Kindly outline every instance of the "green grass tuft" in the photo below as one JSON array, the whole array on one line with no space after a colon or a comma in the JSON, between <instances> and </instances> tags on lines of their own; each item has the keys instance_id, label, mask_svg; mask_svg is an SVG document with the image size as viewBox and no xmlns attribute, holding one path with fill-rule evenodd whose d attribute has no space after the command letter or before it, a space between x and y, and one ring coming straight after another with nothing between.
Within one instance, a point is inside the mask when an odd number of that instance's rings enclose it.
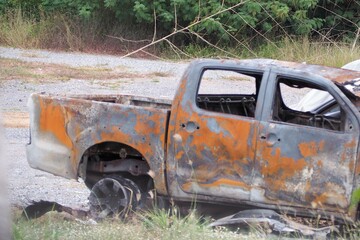
<instances>
[{"instance_id":1,"label":"green grass tuft","mask_svg":"<svg viewBox=\"0 0 360 240\"><path fill-rule=\"evenodd\" d=\"M224 228L219 228L213 229L208 227L208 220L198 217L194 211L185 216L181 216L174 210L170 211L157 209L143 213L138 213L126 222L122 222L116 219L107 219L96 224L92 224L88 221L80 221L75 219L70 215L62 213L50 212L37 219L29 220L20 217L20 212L14 212L13 231L13 240L38 239L75 239L79 240L102 239L159 239L166 239L170 240L179 239L238 239L240 238L253 239L265 238L253 233L248 234L238 233L229 231Z\"/></svg>"}]
</instances>

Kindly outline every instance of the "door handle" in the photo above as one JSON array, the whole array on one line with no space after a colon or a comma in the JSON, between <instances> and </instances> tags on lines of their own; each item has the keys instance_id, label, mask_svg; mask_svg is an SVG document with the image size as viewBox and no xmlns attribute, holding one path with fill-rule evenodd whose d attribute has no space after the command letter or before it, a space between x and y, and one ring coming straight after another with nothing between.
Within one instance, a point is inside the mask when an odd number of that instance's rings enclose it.
<instances>
[{"instance_id":1,"label":"door handle","mask_svg":"<svg viewBox=\"0 0 360 240\"><path fill-rule=\"evenodd\" d=\"M278 136L274 133L270 133L266 135L265 134L261 134L260 137L260 139L266 141L264 140L268 140L266 142L268 146L272 146L276 144L276 143L281 141L281 139L277 137Z\"/></svg>"}]
</instances>

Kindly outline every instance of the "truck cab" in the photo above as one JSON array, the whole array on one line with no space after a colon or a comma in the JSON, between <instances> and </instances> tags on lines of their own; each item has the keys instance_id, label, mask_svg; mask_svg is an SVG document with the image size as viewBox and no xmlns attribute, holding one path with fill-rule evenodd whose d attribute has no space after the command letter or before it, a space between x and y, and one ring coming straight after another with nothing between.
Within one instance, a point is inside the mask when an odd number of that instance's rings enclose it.
<instances>
[{"instance_id":1,"label":"truck cab","mask_svg":"<svg viewBox=\"0 0 360 240\"><path fill-rule=\"evenodd\" d=\"M355 217L357 208L351 201L353 192L358 186L357 182L358 176L357 167L359 136L359 116L357 91L356 86L351 93L345 86L360 83L359 73L325 67L268 60L244 60L239 62L233 61L204 61L196 62L185 75L174 100L170 121L167 166L167 178L169 194L176 199L187 199L196 197L196 201L208 201L229 204L245 204L258 207L272 208L304 215L312 215L319 210L329 215ZM316 112L305 112L292 109L293 104L313 88L329 94L336 100L330 105L325 105ZM224 87L224 82L230 85Z\"/></svg>"}]
</instances>

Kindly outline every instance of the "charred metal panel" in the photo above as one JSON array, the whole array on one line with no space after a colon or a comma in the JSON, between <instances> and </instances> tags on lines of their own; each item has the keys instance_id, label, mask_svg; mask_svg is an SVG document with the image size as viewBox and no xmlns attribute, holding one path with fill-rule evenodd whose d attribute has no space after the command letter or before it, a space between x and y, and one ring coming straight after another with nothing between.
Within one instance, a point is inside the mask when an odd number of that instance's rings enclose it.
<instances>
[{"instance_id":1,"label":"charred metal panel","mask_svg":"<svg viewBox=\"0 0 360 240\"><path fill-rule=\"evenodd\" d=\"M359 127L359 112L353 104L333 82L340 85L349 80L360 77L360 73L311 65L264 60L218 61L199 61L192 64L184 75L173 103L169 129L167 169L169 191L174 198L183 200L195 198L199 201L207 201L229 203L241 203L299 213L309 216L326 211L328 215L349 219L355 217L354 211L349 211L354 183L355 166L357 166ZM208 67L229 69L265 71L273 68L280 73L302 78L326 89L338 100L344 98L338 103L346 110L350 121L343 132L293 124L273 124L270 120L275 89L275 81L264 78L257 101L257 111L254 119L207 112L196 107L196 94L201 72ZM336 75L343 75L341 79ZM329 79L323 77L328 75Z\"/></svg>"},{"instance_id":2,"label":"charred metal panel","mask_svg":"<svg viewBox=\"0 0 360 240\"><path fill-rule=\"evenodd\" d=\"M209 111L201 109L196 105L196 95L199 83L203 70L208 68L241 71L262 74L262 71L239 66L233 62L228 63L200 61L195 64L191 65L180 83L173 105L169 131L169 150L167 169L169 190L174 197L191 197L193 193L200 199L208 196L213 199L219 198L235 200L250 200L252 176L254 164L258 120L252 117L240 116ZM260 114L261 107L256 109L255 116Z\"/></svg>"},{"instance_id":3,"label":"charred metal panel","mask_svg":"<svg viewBox=\"0 0 360 240\"><path fill-rule=\"evenodd\" d=\"M176 153L175 158L177 162L176 172L178 184L183 191L190 193L194 193L215 196L222 196L232 198L249 199L250 194L251 174L253 167L255 152L255 144L253 136L256 136L257 121L250 119L243 119L239 117L217 115L204 113L198 114L194 112L190 116L185 113L177 115L177 129L175 151Z\"/></svg>"},{"instance_id":4,"label":"charred metal panel","mask_svg":"<svg viewBox=\"0 0 360 240\"><path fill-rule=\"evenodd\" d=\"M359 127L360 114L351 101L330 81L318 76L308 77L296 72L285 72L277 68L270 75L261 123L257 143L256 164L254 182L254 187L263 189L254 201L276 204L280 206L289 205L321 211L343 213L343 217L354 218L356 209L351 208L351 198L355 183L354 181L355 167L358 163ZM341 109L342 117L342 127L336 131L310 125L306 126L288 122L283 122L273 116L279 106L275 100L278 96L276 90L278 76L285 77L290 79L295 78L305 82L310 81L332 94Z\"/></svg>"},{"instance_id":5,"label":"charred metal panel","mask_svg":"<svg viewBox=\"0 0 360 240\"><path fill-rule=\"evenodd\" d=\"M254 179L254 187L259 187L264 189L263 195L253 201L262 201L282 205L282 204L312 208L330 209L344 212L345 214L350 204L350 200L353 184L354 168L356 161L358 140L357 134L331 131L323 129L290 124L278 123L262 123L260 130L260 137L257 144L256 167L256 175Z\"/></svg>"},{"instance_id":6,"label":"charred metal panel","mask_svg":"<svg viewBox=\"0 0 360 240\"><path fill-rule=\"evenodd\" d=\"M142 107L104 102L62 97L52 97L44 95L33 94L30 100L31 124L32 122L31 135L32 139L31 143L27 148L29 162L32 167L40 169L62 176L69 178L77 178L79 162L84 152L90 147L96 144L109 141L122 143L130 146L139 151L146 160L154 174L154 179L155 185L160 193L165 193L164 166L164 155L165 133L167 122L167 110L158 108Z\"/></svg>"}]
</instances>

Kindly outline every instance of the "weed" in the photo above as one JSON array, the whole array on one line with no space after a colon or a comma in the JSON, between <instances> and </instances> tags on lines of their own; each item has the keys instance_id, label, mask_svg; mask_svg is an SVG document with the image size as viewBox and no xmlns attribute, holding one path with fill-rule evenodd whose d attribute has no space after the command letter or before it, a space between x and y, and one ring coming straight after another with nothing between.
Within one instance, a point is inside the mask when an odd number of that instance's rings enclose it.
<instances>
[{"instance_id":1,"label":"weed","mask_svg":"<svg viewBox=\"0 0 360 240\"><path fill-rule=\"evenodd\" d=\"M50 212L37 219L28 220L21 218L19 212L13 213L14 217L13 226L13 239L80 239L141 239L208 239L238 239L244 237L251 239L258 239L255 237L251 237L227 231L225 228L221 229L212 229L208 227L208 221L198 217L194 211L182 218L174 209L170 211L157 209L144 213L137 213L137 216L127 222L123 222L113 219L107 219L96 224L89 224L85 221L79 221L70 216L63 213Z\"/></svg>"},{"instance_id":2,"label":"weed","mask_svg":"<svg viewBox=\"0 0 360 240\"><path fill-rule=\"evenodd\" d=\"M294 40L286 38L281 41L275 43L262 45L256 51L260 57L270 58L275 59L293 61L310 63L329 66L340 67L347 63L355 60L359 57L360 53L360 46L352 49L351 44L331 42L321 42L311 41L307 38L305 38Z\"/></svg>"},{"instance_id":3,"label":"weed","mask_svg":"<svg viewBox=\"0 0 360 240\"><path fill-rule=\"evenodd\" d=\"M39 47L38 37L33 36L36 34L38 36L41 34L39 32L35 33L36 24L36 21L33 19L27 19L22 12L21 9L9 11L5 14L0 16L0 41L6 44L6 45L23 48Z\"/></svg>"},{"instance_id":4,"label":"weed","mask_svg":"<svg viewBox=\"0 0 360 240\"><path fill-rule=\"evenodd\" d=\"M44 57L40 55L35 53L29 52L25 52L21 54L21 56L29 58L42 58Z\"/></svg>"},{"instance_id":5,"label":"weed","mask_svg":"<svg viewBox=\"0 0 360 240\"><path fill-rule=\"evenodd\" d=\"M347 63L358 59L360 55L360 46L353 48L351 43L311 41L308 37L296 39L285 38L275 42L269 42L258 45L252 48L245 48L240 45L232 47L226 46L219 46L222 51L216 48L207 46L203 47L196 45L192 45L184 46L181 50L181 52L174 53L174 50L170 48L164 49L161 57L178 59L197 58L233 58L235 57L240 59L253 58L267 58L274 59L309 63L329 66L340 67Z\"/></svg>"},{"instance_id":6,"label":"weed","mask_svg":"<svg viewBox=\"0 0 360 240\"><path fill-rule=\"evenodd\" d=\"M146 38L150 38L151 34L148 29L139 29L135 31L129 26L124 26L118 25L106 28L107 33L104 33L104 27L95 19L90 19L86 21L82 21L73 17L69 17L63 14L54 14L52 15L40 14L40 19L25 15L20 8L16 10L12 10L0 16L0 43L13 47L28 48L39 48L62 49L76 51L84 51L89 50L97 52L129 52L140 47L141 41L131 41L119 36L126 36L131 39ZM214 46L206 45L190 44L183 46L169 47L157 46L147 51L160 52L161 57L171 59L183 59L204 57L209 58L269 58L283 60L287 60L339 67L358 58L360 54L360 47L355 45L350 42L331 42L322 40L320 41L312 40L307 37L298 38L287 36L280 40L274 41L267 41L264 43L250 39L245 39L233 46L221 44ZM154 72L152 76L165 77L171 76L169 73L159 72ZM27 57L37 57L31 54Z\"/></svg>"},{"instance_id":7,"label":"weed","mask_svg":"<svg viewBox=\"0 0 360 240\"><path fill-rule=\"evenodd\" d=\"M140 27L135 32L132 26L118 24L118 22L103 22L95 17L85 20L73 15L70 13L51 13L41 12L35 16L28 12L24 12L20 7L19 9L11 9L0 15L0 44L21 48L34 48L57 49L76 51L106 52L115 53L127 52L137 48L142 43L135 41L152 35L149 29ZM134 41L130 41L118 36L125 35L130 38L134 39Z\"/></svg>"},{"instance_id":8,"label":"weed","mask_svg":"<svg viewBox=\"0 0 360 240\"><path fill-rule=\"evenodd\" d=\"M249 77L240 75L239 76L235 76L231 75L233 76L224 76L223 78L227 80L236 81L250 81L253 80Z\"/></svg>"},{"instance_id":9,"label":"weed","mask_svg":"<svg viewBox=\"0 0 360 240\"><path fill-rule=\"evenodd\" d=\"M162 72L156 71L154 72L150 72L152 73L147 74L147 76L152 77L169 77L173 75L169 72Z\"/></svg>"}]
</instances>

